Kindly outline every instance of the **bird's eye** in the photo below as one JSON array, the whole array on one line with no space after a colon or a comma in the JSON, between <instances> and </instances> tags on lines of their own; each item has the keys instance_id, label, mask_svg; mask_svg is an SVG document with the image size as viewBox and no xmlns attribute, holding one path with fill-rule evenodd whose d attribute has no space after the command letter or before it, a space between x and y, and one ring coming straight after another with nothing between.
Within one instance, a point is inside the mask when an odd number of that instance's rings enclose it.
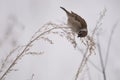
<instances>
[{"instance_id":1,"label":"bird's eye","mask_svg":"<svg viewBox=\"0 0 120 80\"><path fill-rule=\"evenodd\" d=\"M84 31L80 31L79 34L81 35L83 32Z\"/></svg>"},{"instance_id":2,"label":"bird's eye","mask_svg":"<svg viewBox=\"0 0 120 80\"><path fill-rule=\"evenodd\" d=\"M85 37L87 35L87 31L81 31L78 33L78 37Z\"/></svg>"},{"instance_id":3,"label":"bird's eye","mask_svg":"<svg viewBox=\"0 0 120 80\"><path fill-rule=\"evenodd\" d=\"M78 37L81 37L83 33L81 30L78 34Z\"/></svg>"}]
</instances>

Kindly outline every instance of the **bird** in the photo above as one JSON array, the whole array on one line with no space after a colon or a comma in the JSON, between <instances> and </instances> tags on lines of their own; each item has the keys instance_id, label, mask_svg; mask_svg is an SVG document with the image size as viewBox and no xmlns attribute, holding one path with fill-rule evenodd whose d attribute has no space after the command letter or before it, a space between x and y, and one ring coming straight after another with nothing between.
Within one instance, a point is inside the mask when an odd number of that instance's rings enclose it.
<instances>
[{"instance_id":1,"label":"bird","mask_svg":"<svg viewBox=\"0 0 120 80\"><path fill-rule=\"evenodd\" d=\"M87 24L86 22L82 17L71 11L72 12L67 11L65 8L61 7L60 8L66 12L68 19L67 20L67 24L71 29L71 30L77 34L79 36L76 36L81 38L83 37L86 37L88 33Z\"/></svg>"}]
</instances>

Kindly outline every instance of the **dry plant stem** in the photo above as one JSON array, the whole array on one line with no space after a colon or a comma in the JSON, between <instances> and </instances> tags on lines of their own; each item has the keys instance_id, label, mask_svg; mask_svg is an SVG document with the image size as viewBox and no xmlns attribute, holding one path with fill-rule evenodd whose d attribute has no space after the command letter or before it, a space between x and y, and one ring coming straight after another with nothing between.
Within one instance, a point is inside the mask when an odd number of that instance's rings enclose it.
<instances>
[{"instance_id":1,"label":"dry plant stem","mask_svg":"<svg viewBox=\"0 0 120 80\"><path fill-rule=\"evenodd\" d=\"M91 60L88 60L88 61L94 68L100 72L102 72L100 68L95 65ZM77 47L79 51L81 50ZM82 55L84 54L82 53L81 53Z\"/></svg>"},{"instance_id":2,"label":"dry plant stem","mask_svg":"<svg viewBox=\"0 0 120 80\"><path fill-rule=\"evenodd\" d=\"M80 71L81 72L85 65L87 61L89 54L87 57L87 55L89 48L88 46L84 55L80 65L77 71L75 78L75 80L77 80L79 76Z\"/></svg>"},{"instance_id":3,"label":"dry plant stem","mask_svg":"<svg viewBox=\"0 0 120 80\"><path fill-rule=\"evenodd\" d=\"M0 80L1 80L6 76L4 75L8 75L7 74L11 69L17 62L22 56L33 42L34 42L38 39L43 35L46 33L47 33L55 29L67 28L69 27L54 27L40 34L28 43L23 50L15 59L4 73L0 78Z\"/></svg>"},{"instance_id":4,"label":"dry plant stem","mask_svg":"<svg viewBox=\"0 0 120 80\"><path fill-rule=\"evenodd\" d=\"M111 32L108 43L106 54L105 61L105 67L104 65L105 69L108 61L109 53L111 45L112 38L116 28L117 28L117 26L118 22L116 22L113 26Z\"/></svg>"},{"instance_id":5,"label":"dry plant stem","mask_svg":"<svg viewBox=\"0 0 120 80\"><path fill-rule=\"evenodd\" d=\"M93 47L89 46L92 44L88 45L90 44L87 44L87 48L82 60L82 61L79 67L75 77L75 80L77 80L80 72L81 72L83 68L87 62L89 57L90 57L91 53L91 48ZM92 40L94 38L95 34L98 29L102 24L101 22L104 17L107 10L106 9L105 7L102 12L101 11L100 16L97 22L95 27L91 36ZM103 67L103 71L102 71L104 75L104 79L105 77L106 78L105 71L104 73L104 69ZM87 54L90 49L90 54L87 55ZM89 47L90 47L90 48L89 49ZM106 79L105 79L105 80L106 80Z\"/></svg>"},{"instance_id":6,"label":"dry plant stem","mask_svg":"<svg viewBox=\"0 0 120 80\"><path fill-rule=\"evenodd\" d=\"M105 60L105 64L104 64L102 56L101 48L99 38L99 34L98 37L98 42L97 47L98 45L98 50L100 57L99 55L100 58L102 70L104 80L107 80L106 74L105 69L106 71L106 67L108 60L109 53L112 39L113 33L114 35L114 31L116 28L118 23L116 23L112 28L112 29L109 39L107 49Z\"/></svg>"},{"instance_id":7,"label":"dry plant stem","mask_svg":"<svg viewBox=\"0 0 120 80\"><path fill-rule=\"evenodd\" d=\"M102 56L101 47L99 43L100 43L99 40L98 38L98 45L97 43L99 55L101 64L102 69L103 77L104 80L108 80L106 78L106 74L104 64Z\"/></svg>"},{"instance_id":8,"label":"dry plant stem","mask_svg":"<svg viewBox=\"0 0 120 80\"><path fill-rule=\"evenodd\" d=\"M10 70L16 63L17 61L23 54L32 42L29 42L24 49L15 59L8 68L0 78L0 80L1 80L6 76L4 75L8 75L7 74Z\"/></svg>"},{"instance_id":9,"label":"dry plant stem","mask_svg":"<svg viewBox=\"0 0 120 80\"><path fill-rule=\"evenodd\" d=\"M1 68L0 69L0 74L2 70L5 66L7 62L7 61L11 56L19 47L20 46L17 47L10 52L6 57L3 63L2 64Z\"/></svg>"}]
</instances>

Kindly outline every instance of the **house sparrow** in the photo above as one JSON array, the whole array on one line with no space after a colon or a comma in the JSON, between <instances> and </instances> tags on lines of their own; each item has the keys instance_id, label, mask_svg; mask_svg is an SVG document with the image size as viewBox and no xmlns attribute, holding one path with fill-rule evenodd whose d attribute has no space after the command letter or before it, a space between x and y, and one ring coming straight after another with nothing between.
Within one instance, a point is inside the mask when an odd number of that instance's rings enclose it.
<instances>
[{"instance_id":1,"label":"house sparrow","mask_svg":"<svg viewBox=\"0 0 120 80\"><path fill-rule=\"evenodd\" d=\"M86 22L82 17L71 11L71 13L64 8L62 7L59 8L63 9L66 13L68 18L67 23L69 25L73 32L74 32L78 34L78 37L85 37L86 36L88 32L87 27L87 23Z\"/></svg>"}]
</instances>

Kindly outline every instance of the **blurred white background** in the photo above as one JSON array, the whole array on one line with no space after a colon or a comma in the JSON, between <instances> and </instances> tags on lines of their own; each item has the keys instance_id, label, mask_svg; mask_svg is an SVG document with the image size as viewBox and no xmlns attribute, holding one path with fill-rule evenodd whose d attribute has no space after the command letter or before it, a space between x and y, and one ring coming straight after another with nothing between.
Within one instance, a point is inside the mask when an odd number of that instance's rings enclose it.
<instances>
[{"instance_id":1,"label":"blurred white background","mask_svg":"<svg viewBox=\"0 0 120 80\"><path fill-rule=\"evenodd\" d=\"M67 18L65 12L59 8L61 6L65 8L70 11L72 11L83 17L86 21L88 25L89 34L92 30L93 30L99 17L99 13L106 7L107 11L102 23L100 34L100 43L102 47L102 52L103 58L105 58L104 54L105 55L112 27L120 20L120 0L67 0L0 0L0 53L0 59L4 58L4 56L8 54L15 46L20 45L24 45L28 42L32 35L33 34L44 24L50 21L54 22L55 23L66 23ZM12 72L6 76L6 80L30 80L31 75L33 74L35 75L33 80L74 80L78 67L82 59L82 56L78 49L74 49L71 45L67 40L57 36L52 36L52 40L56 43L52 45L40 42L33 48L33 51L37 50L41 50L45 51L45 53L41 55L37 56L29 55L24 56L16 65L15 68L19 69L18 71L14 72ZM120 80L120 62L119 64L120 57L120 53L119 55L120 49L119 43L120 39L120 27L120 23L118 23L112 38L112 40L109 52L108 61L106 69L106 72L107 80ZM86 67L85 69L81 75L79 80L103 80L103 76L101 72L97 70L89 63L88 64L88 70ZM100 68L99 53L98 55L96 51L96 55L93 54L91 57L91 61L99 68L102 69ZM89 76L88 74L89 71Z\"/></svg>"}]
</instances>

